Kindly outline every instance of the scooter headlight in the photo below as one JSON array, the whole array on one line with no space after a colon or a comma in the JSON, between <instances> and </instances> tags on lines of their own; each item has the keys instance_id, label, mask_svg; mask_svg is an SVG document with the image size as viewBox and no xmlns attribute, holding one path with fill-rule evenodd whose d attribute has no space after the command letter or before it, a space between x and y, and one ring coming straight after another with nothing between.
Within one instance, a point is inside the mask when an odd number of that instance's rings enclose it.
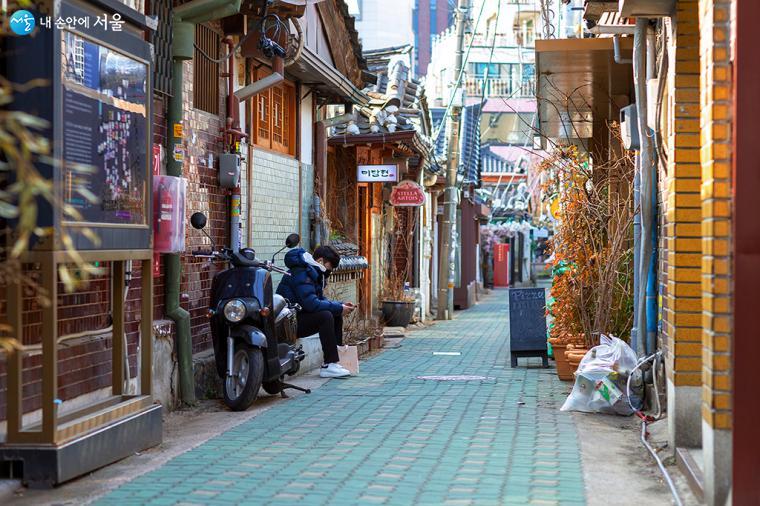
<instances>
[{"instance_id":1,"label":"scooter headlight","mask_svg":"<svg viewBox=\"0 0 760 506\"><path fill-rule=\"evenodd\" d=\"M225 318L231 323L235 323L239 322L244 319L247 313L247 308L244 302L238 299L233 299L226 303L223 310Z\"/></svg>"}]
</instances>

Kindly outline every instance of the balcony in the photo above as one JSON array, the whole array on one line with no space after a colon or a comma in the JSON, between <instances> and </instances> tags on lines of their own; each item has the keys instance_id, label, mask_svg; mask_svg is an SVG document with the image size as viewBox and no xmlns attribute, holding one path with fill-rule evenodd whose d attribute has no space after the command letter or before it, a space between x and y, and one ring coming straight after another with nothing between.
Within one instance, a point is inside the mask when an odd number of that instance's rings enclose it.
<instances>
[{"instance_id":1,"label":"balcony","mask_svg":"<svg viewBox=\"0 0 760 506\"><path fill-rule=\"evenodd\" d=\"M465 79L464 85L468 96L473 97L483 96L484 86L487 86L485 95L488 97L502 97L525 98L535 97L536 89L535 79L520 81L510 79L490 78L486 81L485 77L472 77Z\"/></svg>"}]
</instances>

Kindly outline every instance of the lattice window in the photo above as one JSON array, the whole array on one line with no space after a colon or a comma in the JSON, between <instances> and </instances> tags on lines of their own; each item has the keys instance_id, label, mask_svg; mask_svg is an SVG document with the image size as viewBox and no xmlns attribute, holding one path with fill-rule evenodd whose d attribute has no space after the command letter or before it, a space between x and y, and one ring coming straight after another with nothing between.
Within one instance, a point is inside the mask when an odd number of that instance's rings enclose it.
<instances>
[{"instance_id":1,"label":"lattice window","mask_svg":"<svg viewBox=\"0 0 760 506\"><path fill-rule=\"evenodd\" d=\"M259 146L289 155L295 156L296 116L297 112L295 86L288 82L284 82L259 94L253 102L253 117L255 122L253 126L256 136L255 144ZM259 69L255 74L255 79L260 79L271 73L267 70Z\"/></svg>"},{"instance_id":2,"label":"lattice window","mask_svg":"<svg viewBox=\"0 0 760 506\"><path fill-rule=\"evenodd\" d=\"M207 57L218 60L220 56L220 37L214 30L203 25L196 25L196 46L194 57L193 105L193 107L215 115L219 115L220 93L220 64L212 61Z\"/></svg>"}]
</instances>

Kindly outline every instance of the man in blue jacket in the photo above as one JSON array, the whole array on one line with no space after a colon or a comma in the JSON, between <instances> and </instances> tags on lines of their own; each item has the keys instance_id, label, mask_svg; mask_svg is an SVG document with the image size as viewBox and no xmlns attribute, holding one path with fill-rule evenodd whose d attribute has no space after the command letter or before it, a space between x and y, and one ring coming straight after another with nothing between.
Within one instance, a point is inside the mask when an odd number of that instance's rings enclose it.
<instances>
[{"instance_id":1,"label":"man in blue jacket","mask_svg":"<svg viewBox=\"0 0 760 506\"><path fill-rule=\"evenodd\" d=\"M318 332L323 350L324 364L320 372L321 378L347 377L351 373L340 365L337 346L342 345L343 317L353 311L355 307L352 303L329 300L323 294L327 279L333 269L337 267L340 261L340 256L336 250L329 246L320 246L315 249L313 256L301 248L293 249L286 254L284 260L290 272L290 276L283 276L276 292L293 303L299 304L303 309L298 315L298 337L305 337Z\"/></svg>"}]
</instances>

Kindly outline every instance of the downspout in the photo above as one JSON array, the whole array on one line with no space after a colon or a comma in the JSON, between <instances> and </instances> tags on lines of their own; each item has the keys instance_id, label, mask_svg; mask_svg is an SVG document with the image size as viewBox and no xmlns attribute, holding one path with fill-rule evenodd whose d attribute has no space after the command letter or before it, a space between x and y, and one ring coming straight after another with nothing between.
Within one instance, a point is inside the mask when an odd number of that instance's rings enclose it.
<instances>
[{"instance_id":1,"label":"downspout","mask_svg":"<svg viewBox=\"0 0 760 506\"><path fill-rule=\"evenodd\" d=\"M175 124L182 124L183 115L182 106L184 91L183 61L192 59L194 52L195 24L238 14L242 0L194 0L174 8L172 41L173 51L172 76L172 95L168 101L168 129L171 133ZM195 403L195 388L192 361L192 344L190 332L190 314L180 306L181 263L180 254L167 254L164 259L166 272L165 303L166 316L175 322L181 402L186 405ZM178 177L182 177L184 156L174 156L183 153L183 139L167 134L167 175Z\"/></svg>"},{"instance_id":2,"label":"downspout","mask_svg":"<svg viewBox=\"0 0 760 506\"><path fill-rule=\"evenodd\" d=\"M647 315L646 332L646 349L645 354L648 356L655 353L658 322L658 300L657 277L658 245L658 179L655 143L655 136L653 131L648 129L646 135L651 157L651 225L651 250L646 291L646 311ZM646 69L647 81L655 77L656 53L656 41L654 31L651 27L647 27L646 36L647 49L646 54ZM644 124L647 125L647 116L644 116Z\"/></svg>"},{"instance_id":3,"label":"downspout","mask_svg":"<svg viewBox=\"0 0 760 506\"><path fill-rule=\"evenodd\" d=\"M656 227L654 210L656 202L655 180L656 174L652 145L652 137L647 125L647 89L646 82L647 60L647 33L649 25L649 18L638 18L634 32L633 69L640 143L639 165L641 229L640 260L636 267L639 271L638 304L636 311L636 321L638 329L637 350L638 354L647 354L653 344L656 331L656 304L655 283L656 258L654 254L654 247L656 243ZM641 339L643 329L646 329L646 339Z\"/></svg>"}]
</instances>

